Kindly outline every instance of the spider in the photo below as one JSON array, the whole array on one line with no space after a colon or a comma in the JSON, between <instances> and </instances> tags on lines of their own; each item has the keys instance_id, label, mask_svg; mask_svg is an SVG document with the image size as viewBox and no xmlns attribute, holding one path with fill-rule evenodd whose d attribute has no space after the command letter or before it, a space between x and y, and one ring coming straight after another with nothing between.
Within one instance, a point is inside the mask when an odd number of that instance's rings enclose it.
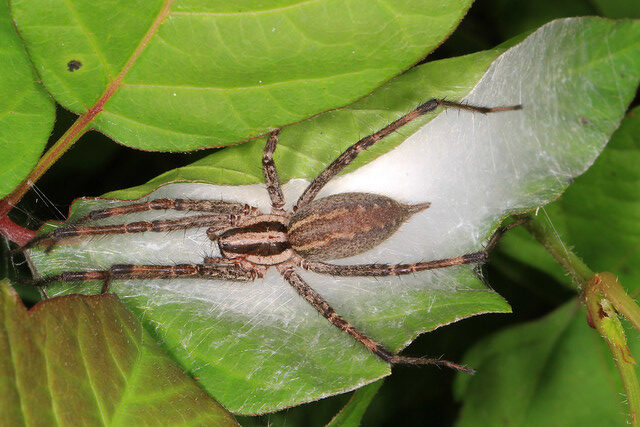
<instances>
[{"instance_id":1,"label":"spider","mask_svg":"<svg viewBox=\"0 0 640 427\"><path fill-rule=\"evenodd\" d=\"M503 230L497 232L484 250L451 258L407 264L382 264L336 265L327 261L358 255L376 247L392 235L411 216L430 207L430 203L404 204L385 196L368 193L342 193L315 200L321 189L364 150L411 121L441 106L486 113L521 109L519 105L506 107L486 108L437 99L432 99L378 131L361 139L342 153L308 185L289 213L284 210L284 198L273 157L278 141L279 129L270 132L263 151L262 164L267 189L271 202L271 212L265 213L250 205L218 200L158 199L92 211L72 225L39 236L23 246L21 251L41 244L47 251L63 240L80 236L168 231L201 227L206 227L207 237L218 245L220 256L207 256L201 264L154 265L126 264L113 265L107 270L66 271L33 281L36 286L43 286L55 282L103 281L102 293L106 292L113 280L134 280L192 278L251 282L264 276L267 269L274 267L295 290L324 317L335 326L347 333L384 361L392 364L439 365L472 373L470 368L446 360L396 355L363 333L338 314L323 297L308 285L298 272L299 268L333 276L377 276L400 275L457 265L479 263L486 260L488 252ZM81 225L87 221L152 210L170 210L196 212L200 214L178 219L162 219L111 225Z\"/></svg>"}]
</instances>

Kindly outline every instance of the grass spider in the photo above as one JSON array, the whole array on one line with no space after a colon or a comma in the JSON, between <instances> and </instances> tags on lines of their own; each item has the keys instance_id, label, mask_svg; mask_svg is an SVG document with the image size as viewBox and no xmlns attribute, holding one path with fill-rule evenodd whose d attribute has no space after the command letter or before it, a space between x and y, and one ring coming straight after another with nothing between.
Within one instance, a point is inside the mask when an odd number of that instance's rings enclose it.
<instances>
[{"instance_id":1,"label":"grass spider","mask_svg":"<svg viewBox=\"0 0 640 427\"><path fill-rule=\"evenodd\" d=\"M272 210L266 214L247 204L216 200L158 199L92 211L74 224L37 237L24 246L22 250L38 245L50 249L63 240L81 236L168 231L205 227L208 238L218 244L220 256L206 257L201 264L154 265L128 264L113 265L105 270L66 271L34 281L39 287L58 282L103 281L102 292L106 292L114 280L126 280L191 278L250 282L263 276L268 268L275 267L289 284L328 321L351 336L384 361L393 364L436 364L468 372L470 368L444 360L402 356L395 354L364 334L337 313L322 296L309 286L298 273L299 268L332 276L377 276L400 275L457 265L483 262L500 233L496 234L485 250L451 258L408 264L382 264L336 265L327 261L358 255L377 246L391 236L412 215L429 207L431 203L403 204L389 197L368 193L342 193L315 200L320 190L363 151L409 122L441 106L486 113L515 110L521 106L489 108L473 106L442 100L432 99L378 131L359 140L340 155L311 182L299 198L291 213L284 210L284 199L273 157L277 145L279 129L270 133L262 157L263 170ZM199 214L183 218L140 221L110 225L83 225L83 222L150 210L171 210L195 212Z\"/></svg>"}]
</instances>

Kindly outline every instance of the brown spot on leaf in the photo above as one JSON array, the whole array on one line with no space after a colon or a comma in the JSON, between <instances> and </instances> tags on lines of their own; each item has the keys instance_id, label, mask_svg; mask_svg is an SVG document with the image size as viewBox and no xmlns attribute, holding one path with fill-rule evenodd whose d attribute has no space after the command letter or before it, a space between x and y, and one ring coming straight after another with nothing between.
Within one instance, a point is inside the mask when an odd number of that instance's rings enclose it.
<instances>
[{"instance_id":1,"label":"brown spot on leaf","mask_svg":"<svg viewBox=\"0 0 640 427\"><path fill-rule=\"evenodd\" d=\"M79 69L82 65L82 64L80 61L76 60L71 60L67 63L67 67L69 72L73 72Z\"/></svg>"}]
</instances>

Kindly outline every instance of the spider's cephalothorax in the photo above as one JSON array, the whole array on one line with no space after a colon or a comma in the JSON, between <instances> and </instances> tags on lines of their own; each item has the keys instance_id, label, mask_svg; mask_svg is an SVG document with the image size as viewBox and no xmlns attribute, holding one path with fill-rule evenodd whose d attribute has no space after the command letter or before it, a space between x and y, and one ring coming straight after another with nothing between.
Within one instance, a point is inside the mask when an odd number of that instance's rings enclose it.
<instances>
[{"instance_id":1,"label":"spider's cephalothorax","mask_svg":"<svg viewBox=\"0 0 640 427\"><path fill-rule=\"evenodd\" d=\"M154 265L125 264L113 266L107 270L67 271L37 280L36 284L43 286L51 282L103 281L103 293L113 280L192 278L249 281L261 276L273 265L294 289L330 322L353 337L382 359L391 363L422 364L438 364L469 372L468 368L444 360L398 356L365 335L335 312L325 299L308 285L296 271L300 268L334 276L375 276L398 275L456 265L483 262L487 250L446 259L408 264L378 264L336 265L326 261L353 256L372 249L391 236L412 215L429 207L429 203L407 205L385 196L366 193L341 193L314 201L322 187L348 165L359 153L412 120L440 106L466 109L484 113L519 109L519 106L492 108L479 107L432 99L375 133L363 138L347 149L311 182L297 201L291 213L284 211L284 200L273 158L277 143L279 130L273 131L267 140L263 156L263 169L272 208L270 213L266 214L251 206L232 202L208 200L160 199L93 211L74 225L57 229L50 233L41 235L27 244L23 250L39 244L49 248L63 240L78 236L167 231L191 228L206 227L207 236L218 244L221 256L205 258L202 264ZM86 221L145 211L166 209L201 213L183 218L135 222L113 225L80 225Z\"/></svg>"}]
</instances>

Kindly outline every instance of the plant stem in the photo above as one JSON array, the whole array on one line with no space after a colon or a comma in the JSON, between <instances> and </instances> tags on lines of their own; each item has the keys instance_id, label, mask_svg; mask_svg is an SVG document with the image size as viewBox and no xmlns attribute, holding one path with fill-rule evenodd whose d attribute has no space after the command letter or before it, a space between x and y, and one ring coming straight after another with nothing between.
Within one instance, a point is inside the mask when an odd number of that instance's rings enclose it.
<instances>
[{"instance_id":1,"label":"plant stem","mask_svg":"<svg viewBox=\"0 0 640 427\"><path fill-rule=\"evenodd\" d=\"M547 250L554 258L572 277L581 291L592 278L594 274L591 270L579 257L566 247L556 232L551 226L532 215L525 215L529 219L524 226Z\"/></svg>"},{"instance_id":2,"label":"plant stem","mask_svg":"<svg viewBox=\"0 0 640 427\"><path fill-rule=\"evenodd\" d=\"M615 309L631 322L635 329L640 332L640 308L631 297L627 294L615 275L608 272L604 272L599 274L601 281L600 286L603 292L614 307Z\"/></svg>"},{"instance_id":3,"label":"plant stem","mask_svg":"<svg viewBox=\"0 0 640 427\"><path fill-rule=\"evenodd\" d=\"M16 224L12 221L6 216L4 217L0 217L0 233L6 237L11 241L16 243L21 246L25 244L35 237L36 233L33 231L20 226Z\"/></svg>"},{"instance_id":4,"label":"plant stem","mask_svg":"<svg viewBox=\"0 0 640 427\"><path fill-rule=\"evenodd\" d=\"M74 123L49 149L40 159L32 171L12 193L0 201L0 217L4 217L21 199L34 184L81 136L89 130L89 125L97 113L91 110L78 118Z\"/></svg>"},{"instance_id":5,"label":"plant stem","mask_svg":"<svg viewBox=\"0 0 640 427\"><path fill-rule=\"evenodd\" d=\"M605 340L612 354L617 368L622 378L630 410L632 426L640 426L640 419L638 419L640 404L640 386L635 371L636 363L628 347L623 327L605 292L605 288L609 285L605 282L613 281L617 283L617 278L611 273L596 274L585 290L585 297L587 308L587 314L590 325L596 329Z\"/></svg>"},{"instance_id":6,"label":"plant stem","mask_svg":"<svg viewBox=\"0 0 640 427\"><path fill-rule=\"evenodd\" d=\"M607 272L596 274L574 253L564 245L560 237L550 224L541 221L538 217L531 215L525 215L529 220L525 225L526 229L541 243L560 265L571 275L577 285L584 295L587 308L587 316L589 324L597 330L607 343L620 374L627 397L631 416L631 425L640 427L640 386L635 371L636 363L632 356L628 347L624 330L617 315L616 311L625 316L640 332L640 308L635 302L625 291L614 274Z\"/></svg>"}]
</instances>

